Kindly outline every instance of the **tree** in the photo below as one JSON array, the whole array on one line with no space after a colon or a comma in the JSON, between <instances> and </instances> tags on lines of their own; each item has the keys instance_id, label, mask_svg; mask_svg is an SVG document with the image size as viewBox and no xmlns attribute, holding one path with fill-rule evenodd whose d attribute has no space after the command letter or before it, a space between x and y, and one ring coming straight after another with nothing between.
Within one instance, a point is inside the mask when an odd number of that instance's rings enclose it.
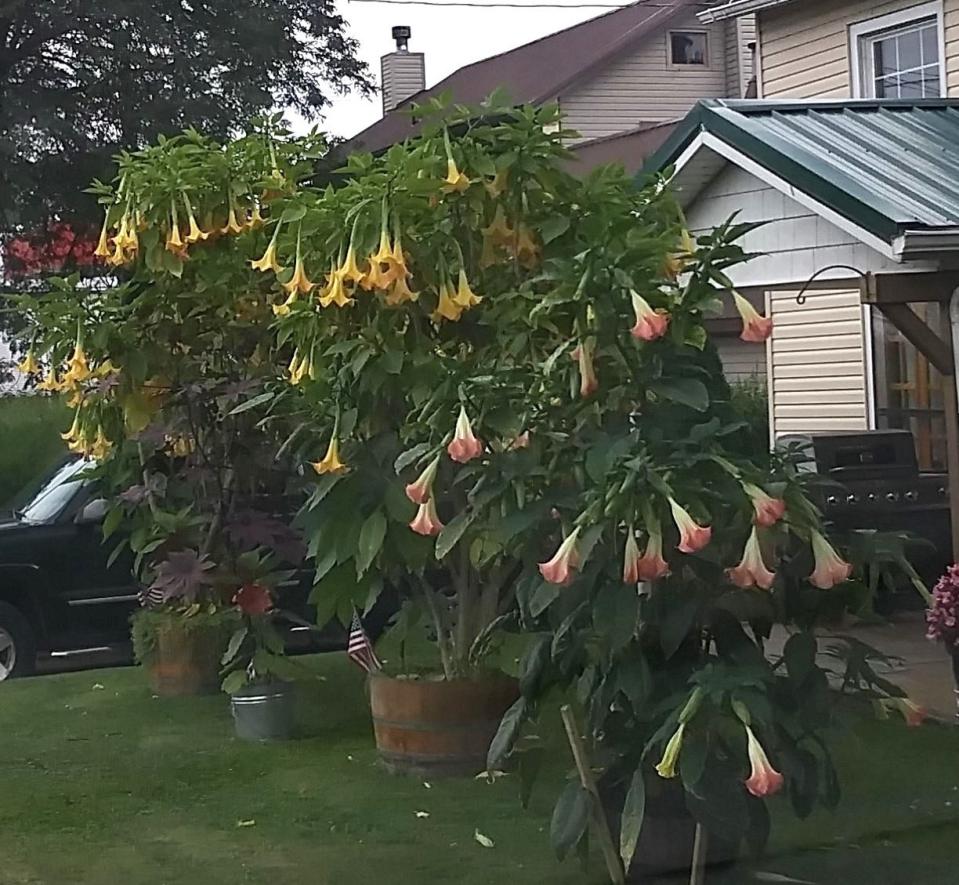
<instances>
[{"instance_id":1,"label":"tree","mask_svg":"<svg viewBox=\"0 0 959 885\"><path fill-rule=\"evenodd\" d=\"M329 103L329 92L371 88L364 64L356 58L356 41L345 35L345 20L336 13L333 0L0 0L0 230L36 230L52 220L92 220L95 202L82 193L92 179L109 176L112 154L145 146L162 133L195 126L213 137L236 133L254 117L277 108L290 108L312 119Z\"/></svg>"}]
</instances>

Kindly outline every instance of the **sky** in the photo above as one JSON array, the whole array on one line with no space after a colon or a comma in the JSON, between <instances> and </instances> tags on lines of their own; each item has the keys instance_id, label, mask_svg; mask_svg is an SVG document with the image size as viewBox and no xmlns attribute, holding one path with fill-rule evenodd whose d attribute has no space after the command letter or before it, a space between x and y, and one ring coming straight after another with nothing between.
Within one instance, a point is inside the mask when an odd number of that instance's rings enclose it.
<instances>
[{"instance_id":1,"label":"sky","mask_svg":"<svg viewBox=\"0 0 959 885\"><path fill-rule=\"evenodd\" d=\"M441 8L423 5L399 5L361 0L337 0L337 7L348 23L350 34L359 41L359 55L369 66L375 80L379 85L380 57L396 48L390 34L393 25L409 25L413 31L409 50L425 53L426 83L428 88L464 65L513 48L609 11L601 8L535 8L547 0L508 0L525 8L511 8L490 6ZM368 100L356 94L339 96L335 95L320 128L337 136L350 137L381 117L381 100L378 94ZM571 6L577 0L550 0ZM617 2L617 0L579 0L583 2ZM482 5L484 0L471 0Z\"/></svg>"}]
</instances>

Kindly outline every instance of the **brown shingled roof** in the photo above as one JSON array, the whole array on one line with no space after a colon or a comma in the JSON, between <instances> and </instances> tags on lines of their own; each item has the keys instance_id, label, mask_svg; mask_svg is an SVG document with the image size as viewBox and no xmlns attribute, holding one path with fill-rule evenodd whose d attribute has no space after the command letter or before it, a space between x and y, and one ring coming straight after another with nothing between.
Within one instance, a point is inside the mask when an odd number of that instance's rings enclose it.
<instances>
[{"instance_id":1,"label":"brown shingled roof","mask_svg":"<svg viewBox=\"0 0 959 885\"><path fill-rule=\"evenodd\" d=\"M647 36L665 27L675 16L691 6L701 5L701 0L640 0L633 4L555 33L517 48L463 67L435 85L412 96L384 117L349 140L344 146L348 150L378 151L415 134L416 128L406 111L413 102L421 103L433 96L449 92L456 103L478 104L496 89L503 87L511 100L519 104L541 104L557 97L566 87L590 74L594 69Z\"/></svg>"}]
</instances>

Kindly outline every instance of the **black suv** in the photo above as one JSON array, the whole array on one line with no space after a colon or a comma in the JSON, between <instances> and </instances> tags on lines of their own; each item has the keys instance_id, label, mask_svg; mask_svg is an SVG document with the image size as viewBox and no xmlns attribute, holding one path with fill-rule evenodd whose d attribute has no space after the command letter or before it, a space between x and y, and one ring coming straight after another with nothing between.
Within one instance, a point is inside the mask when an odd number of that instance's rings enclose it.
<instances>
[{"instance_id":1,"label":"black suv","mask_svg":"<svg viewBox=\"0 0 959 885\"><path fill-rule=\"evenodd\" d=\"M138 605L138 587L132 573L132 558L121 554L112 565L107 564L114 543L103 544L100 525L108 506L97 494L95 483L81 475L91 462L71 457L57 466L33 489L24 494L15 509L0 513L0 680L33 672L39 656L64 656L108 648L129 651L129 617ZM291 649L334 647L343 643L344 635L336 622L318 635L303 626L289 626ZM283 609L308 620L313 613L307 603L312 575L306 572L280 592Z\"/></svg>"}]
</instances>

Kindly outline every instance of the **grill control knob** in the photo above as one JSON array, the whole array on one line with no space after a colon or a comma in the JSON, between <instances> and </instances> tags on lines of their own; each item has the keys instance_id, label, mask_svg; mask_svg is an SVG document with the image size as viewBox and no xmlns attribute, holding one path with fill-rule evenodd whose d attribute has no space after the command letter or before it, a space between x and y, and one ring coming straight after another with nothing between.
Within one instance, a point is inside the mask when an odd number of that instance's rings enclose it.
<instances>
[{"instance_id":1,"label":"grill control knob","mask_svg":"<svg viewBox=\"0 0 959 885\"><path fill-rule=\"evenodd\" d=\"M941 497L947 497L948 495L947 490L946 488L941 486L937 490L937 494Z\"/></svg>"},{"instance_id":2,"label":"grill control knob","mask_svg":"<svg viewBox=\"0 0 959 885\"><path fill-rule=\"evenodd\" d=\"M877 494L872 492L867 494L867 502L874 504L878 502L879 498Z\"/></svg>"},{"instance_id":3,"label":"grill control knob","mask_svg":"<svg viewBox=\"0 0 959 885\"><path fill-rule=\"evenodd\" d=\"M831 495L826 498L826 504L831 506L835 506L839 503L839 499L835 495Z\"/></svg>"},{"instance_id":4,"label":"grill control knob","mask_svg":"<svg viewBox=\"0 0 959 885\"><path fill-rule=\"evenodd\" d=\"M906 492L904 497L907 501L914 502L918 501L919 497L919 492L915 490L911 490Z\"/></svg>"},{"instance_id":5,"label":"grill control knob","mask_svg":"<svg viewBox=\"0 0 959 885\"><path fill-rule=\"evenodd\" d=\"M851 505L859 503L859 497L855 494L851 493L847 495L845 500L847 504Z\"/></svg>"},{"instance_id":6,"label":"grill control knob","mask_svg":"<svg viewBox=\"0 0 959 885\"><path fill-rule=\"evenodd\" d=\"M899 492L891 491L886 493L885 498L886 502L893 503L898 502L900 497L898 493Z\"/></svg>"}]
</instances>

